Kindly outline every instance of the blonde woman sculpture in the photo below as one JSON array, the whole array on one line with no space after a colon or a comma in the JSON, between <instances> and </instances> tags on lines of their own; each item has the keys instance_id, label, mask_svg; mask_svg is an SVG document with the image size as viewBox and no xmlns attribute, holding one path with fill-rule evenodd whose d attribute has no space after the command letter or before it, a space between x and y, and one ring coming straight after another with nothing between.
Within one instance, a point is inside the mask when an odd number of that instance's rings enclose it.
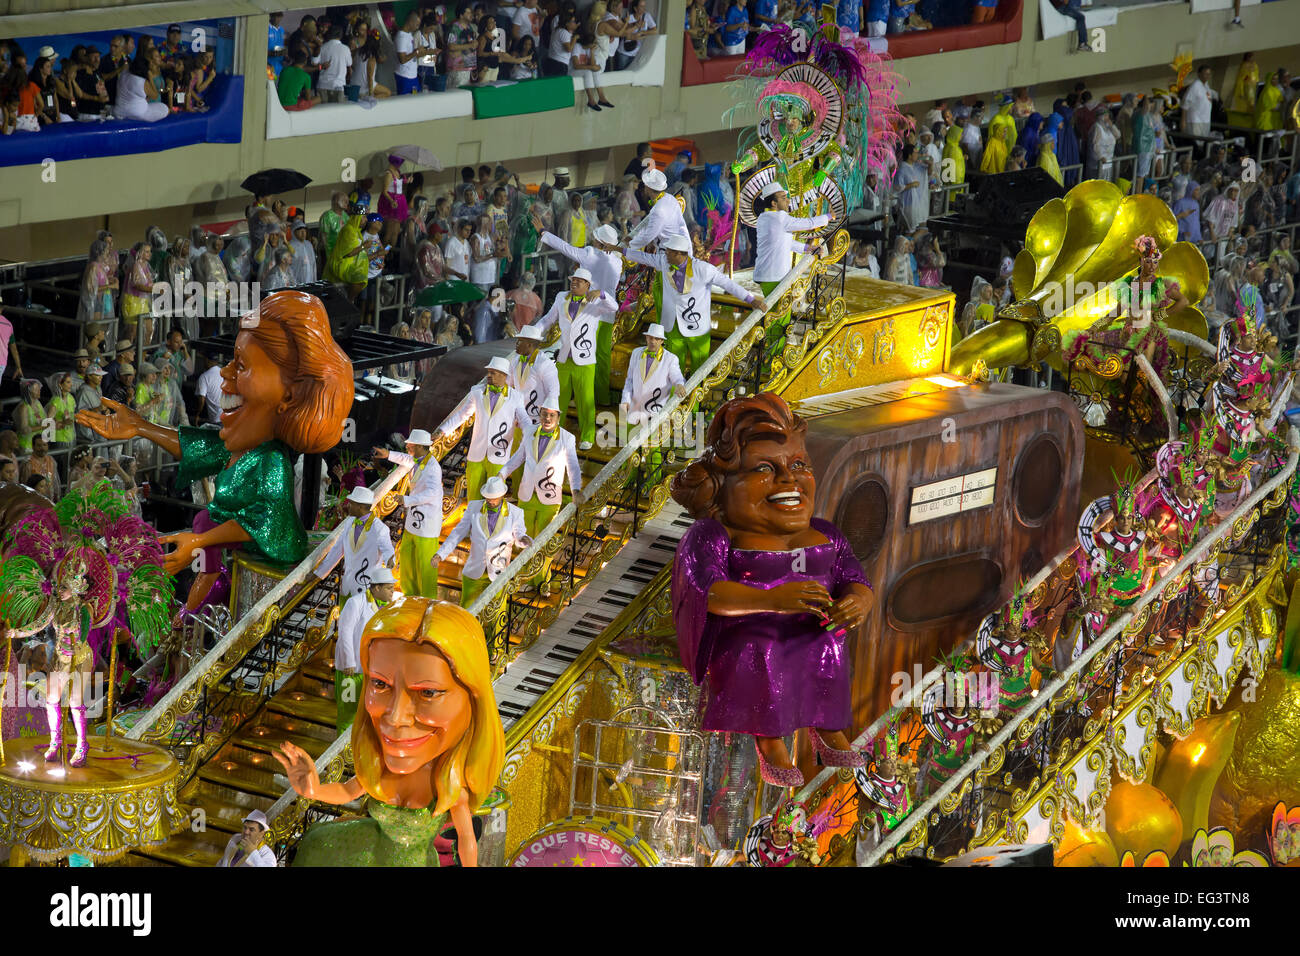
<instances>
[{"instance_id":1,"label":"blonde woman sculpture","mask_svg":"<svg viewBox=\"0 0 1300 956\"><path fill-rule=\"evenodd\" d=\"M496 783L504 762L505 740L491 685L491 672L483 632L476 619L465 610L447 602L408 596L380 610L365 627L360 641L360 661L364 676L362 701L352 728L352 749L357 775L346 783L322 784L311 756L289 742L276 756L299 795L326 803L343 804L366 795L366 818L315 825L305 835L294 862L300 866L438 866L434 843L449 813L458 837L459 858L463 866L477 866L477 846L471 819Z\"/></svg>"}]
</instances>

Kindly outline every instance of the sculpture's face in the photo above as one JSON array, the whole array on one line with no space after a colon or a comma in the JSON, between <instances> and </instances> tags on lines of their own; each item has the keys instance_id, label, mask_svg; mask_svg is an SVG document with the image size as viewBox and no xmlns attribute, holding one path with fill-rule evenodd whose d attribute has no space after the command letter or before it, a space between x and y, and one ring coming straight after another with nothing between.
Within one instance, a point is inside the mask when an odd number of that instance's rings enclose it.
<instances>
[{"instance_id":1,"label":"sculpture's face","mask_svg":"<svg viewBox=\"0 0 1300 956\"><path fill-rule=\"evenodd\" d=\"M275 436L275 421L280 413L280 405L288 401L289 395L281 377L281 371L254 338L252 332L246 330L239 333L231 362L222 369L220 436L229 451L234 453L252 450Z\"/></svg>"},{"instance_id":2,"label":"sculpture's face","mask_svg":"<svg viewBox=\"0 0 1300 956\"><path fill-rule=\"evenodd\" d=\"M760 534L789 535L807 528L813 513L815 480L803 439L791 436L784 442L763 438L751 441L743 448L739 471L725 477L719 495L720 519L726 527Z\"/></svg>"},{"instance_id":3,"label":"sculpture's face","mask_svg":"<svg viewBox=\"0 0 1300 956\"><path fill-rule=\"evenodd\" d=\"M469 730L472 712L470 694L456 679L446 659L431 644L379 638L370 642L366 671L364 706L378 734L386 769L391 773L408 774L425 767L457 744Z\"/></svg>"}]
</instances>

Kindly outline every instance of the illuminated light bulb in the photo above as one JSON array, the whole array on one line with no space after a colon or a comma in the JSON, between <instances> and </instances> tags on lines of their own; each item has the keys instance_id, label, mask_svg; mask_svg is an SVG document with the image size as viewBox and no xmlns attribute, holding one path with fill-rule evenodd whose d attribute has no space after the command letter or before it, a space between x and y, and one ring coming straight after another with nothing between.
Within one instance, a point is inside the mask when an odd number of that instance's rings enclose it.
<instances>
[{"instance_id":1,"label":"illuminated light bulb","mask_svg":"<svg viewBox=\"0 0 1300 956\"><path fill-rule=\"evenodd\" d=\"M52 767L47 772L48 776L61 779L66 776L66 770L62 767Z\"/></svg>"},{"instance_id":2,"label":"illuminated light bulb","mask_svg":"<svg viewBox=\"0 0 1300 956\"><path fill-rule=\"evenodd\" d=\"M29 761L19 761L17 764L17 769L22 773L29 773L35 770L35 764Z\"/></svg>"}]
</instances>

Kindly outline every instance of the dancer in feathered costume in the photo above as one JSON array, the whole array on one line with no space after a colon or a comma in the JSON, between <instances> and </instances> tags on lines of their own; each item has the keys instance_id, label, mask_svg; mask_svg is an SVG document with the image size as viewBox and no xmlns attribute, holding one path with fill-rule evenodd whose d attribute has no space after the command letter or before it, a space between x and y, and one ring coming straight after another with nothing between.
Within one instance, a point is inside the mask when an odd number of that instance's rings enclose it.
<instances>
[{"instance_id":1,"label":"dancer in feathered costume","mask_svg":"<svg viewBox=\"0 0 1300 956\"><path fill-rule=\"evenodd\" d=\"M84 766L88 746L84 688L95 659L89 641L90 631L117 618L129 627L135 649L143 656L149 655L170 629L173 581L163 570L163 549L153 528L130 514L126 496L103 480L89 490L69 492L57 506L34 510L10 527L5 536L0 567L0 612L10 637L30 637L52 625L55 643L45 695L50 742L44 759L57 761L62 741L62 698L66 688L77 740L70 766Z\"/></svg>"},{"instance_id":2,"label":"dancer in feathered costume","mask_svg":"<svg viewBox=\"0 0 1300 956\"><path fill-rule=\"evenodd\" d=\"M985 666L999 675L999 704L1003 715L1013 715L1033 697L1031 682L1033 673L1047 670L1048 643L1042 627L1042 615L1030 604L1030 597L1018 584L1011 601L1004 607L986 617L981 623L977 632L976 655Z\"/></svg>"},{"instance_id":3,"label":"dancer in feathered costume","mask_svg":"<svg viewBox=\"0 0 1300 956\"><path fill-rule=\"evenodd\" d=\"M757 103L760 124L743 135L733 173L746 172L765 160L777 163L777 179L787 188L796 215L817 215L821 209L804 208L817 194L807 194L830 180L843 196L845 215L861 205L867 173L875 171L884 179L891 177L900 140L899 79L879 56L870 52L867 40L855 37L839 43L839 30L832 21L810 36L804 27L782 25L760 34L740 69L733 91L742 105ZM834 83L818 89L816 73L782 72L797 64L808 64Z\"/></svg>"}]
</instances>

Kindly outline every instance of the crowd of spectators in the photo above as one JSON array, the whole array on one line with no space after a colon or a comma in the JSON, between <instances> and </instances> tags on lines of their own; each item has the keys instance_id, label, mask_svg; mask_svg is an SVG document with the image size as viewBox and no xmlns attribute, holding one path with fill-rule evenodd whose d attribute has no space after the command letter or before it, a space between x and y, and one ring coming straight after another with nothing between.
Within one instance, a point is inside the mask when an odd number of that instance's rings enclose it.
<instances>
[{"instance_id":1,"label":"crowd of spectators","mask_svg":"<svg viewBox=\"0 0 1300 956\"><path fill-rule=\"evenodd\" d=\"M0 104L4 108L0 132L39 132L43 127L66 122L101 122L109 119L156 122L176 113L204 112L209 108L205 98L216 77L213 49L195 51L183 42L180 24L170 25L165 43L157 43L148 35L117 34L105 52L92 45L75 45L62 57L48 44L28 53L16 40L0 41Z\"/></svg>"},{"instance_id":2,"label":"crowd of spectators","mask_svg":"<svg viewBox=\"0 0 1300 956\"><path fill-rule=\"evenodd\" d=\"M280 102L286 109L299 110L325 103L351 102L367 105L387 96L438 92L473 85L567 75L582 79L588 108L598 112L615 106L605 96L601 77L629 67L641 51L644 39L659 30L645 0L598 0L581 14L572 0L525 0L521 2L462 2L455 6L424 2L409 10L399 23L385 6L379 7L383 30L366 5L331 8L319 18L308 14L286 39L282 13L272 13L268 30L268 70L275 79ZM392 38L391 52L394 90L376 81L377 67L389 58L389 46L381 41L385 33Z\"/></svg>"}]
</instances>

